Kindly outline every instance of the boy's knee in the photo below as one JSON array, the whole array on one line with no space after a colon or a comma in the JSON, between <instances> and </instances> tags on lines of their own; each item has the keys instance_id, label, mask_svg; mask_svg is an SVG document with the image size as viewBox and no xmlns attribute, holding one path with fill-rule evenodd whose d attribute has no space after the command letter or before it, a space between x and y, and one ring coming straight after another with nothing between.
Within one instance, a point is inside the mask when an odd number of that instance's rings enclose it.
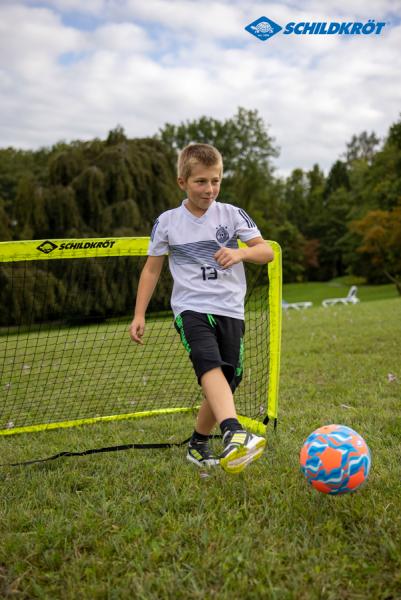
<instances>
[{"instance_id":1,"label":"boy's knee","mask_svg":"<svg viewBox=\"0 0 401 600\"><path fill-rule=\"evenodd\" d=\"M201 385L204 380L204 377L209 375L214 376L213 370L219 372L225 378L229 385L231 389L234 381L234 367L227 363L220 364L216 364L212 365L202 372L198 377L199 384Z\"/></svg>"}]
</instances>

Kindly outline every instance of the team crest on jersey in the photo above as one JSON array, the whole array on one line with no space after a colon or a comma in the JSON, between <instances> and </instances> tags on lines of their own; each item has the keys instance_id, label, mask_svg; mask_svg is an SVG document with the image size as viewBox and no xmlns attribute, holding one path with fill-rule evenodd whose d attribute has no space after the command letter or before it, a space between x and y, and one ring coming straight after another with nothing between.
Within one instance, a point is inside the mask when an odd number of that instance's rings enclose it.
<instances>
[{"instance_id":1,"label":"team crest on jersey","mask_svg":"<svg viewBox=\"0 0 401 600\"><path fill-rule=\"evenodd\" d=\"M223 244L227 242L229 239L228 227L220 225L217 229L216 232L216 238L219 244Z\"/></svg>"}]
</instances>

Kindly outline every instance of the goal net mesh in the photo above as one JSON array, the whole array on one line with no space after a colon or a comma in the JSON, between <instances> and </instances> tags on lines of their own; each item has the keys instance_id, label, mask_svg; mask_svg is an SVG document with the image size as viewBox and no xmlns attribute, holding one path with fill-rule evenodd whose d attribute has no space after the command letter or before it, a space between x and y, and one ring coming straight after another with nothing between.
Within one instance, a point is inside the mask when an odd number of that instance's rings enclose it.
<instances>
[{"instance_id":1,"label":"goal net mesh","mask_svg":"<svg viewBox=\"0 0 401 600\"><path fill-rule=\"evenodd\" d=\"M77 242L71 241L67 250L58 252L57 258L40 242L0 243L0 398L0 433L6 434L93 422L194 409L201 403L202 397L190 360L175 329L169 305L171 278L166 265L148 310L144 346L139 346L131 341L128 333L140 273L146 259L147 238L133 238L130 249L129 239L124 238L126 250L115 249L116 255L109 255L104 243L85 241ZM278 247L276 247L276 270L271 273L266 266L246 265L247 284L243 379L235 394L236 408L241 415L259 422L277 416L277 389L279 346L279 332L281 306L275 306L281 282L278 277ZM54 245L59 251L62 246L58 240Z\"/></svg>"}]
</instances>

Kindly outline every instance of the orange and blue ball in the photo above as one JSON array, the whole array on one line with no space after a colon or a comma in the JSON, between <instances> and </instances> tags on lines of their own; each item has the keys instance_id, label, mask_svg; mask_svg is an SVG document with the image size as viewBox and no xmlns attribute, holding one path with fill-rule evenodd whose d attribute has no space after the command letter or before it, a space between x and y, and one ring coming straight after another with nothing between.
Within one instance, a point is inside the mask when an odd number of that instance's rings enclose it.
<instances>
[{"instance_id":1,"label":"orange and blue ball","mask_svg":"<svg viewBox=\"0 0 401 600\"><path fill-rule=\"evenodd\" d=\"M300 453L300 460L301 470L310 484L320 492L332 495L338 495L355 491L364 483L368 476L371 464L371 456L369 448L363 438L355 431L347 426L333 424L318 428L305 440Z\"/></svg>"}]
</instances>

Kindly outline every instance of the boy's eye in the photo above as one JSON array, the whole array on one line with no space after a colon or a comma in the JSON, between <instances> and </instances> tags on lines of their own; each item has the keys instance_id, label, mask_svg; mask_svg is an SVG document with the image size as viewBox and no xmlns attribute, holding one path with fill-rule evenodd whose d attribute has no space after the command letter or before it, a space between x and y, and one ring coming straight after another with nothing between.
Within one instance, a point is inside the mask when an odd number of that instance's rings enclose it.
<instances>
[{"instance_id":1,"label":"boy's eye","mask_svg":"<svg viewBox=\"0 0 401 600\"><path fill-rule=\"evenodd\" d=\"M198 185L203 186L207 184L207 180L201 179L197 180L195 180L195 185ZM217 186L220 184L220 180L218 178L217 180L212 180L210 185Z\"/></svg>"}]
</instances>

